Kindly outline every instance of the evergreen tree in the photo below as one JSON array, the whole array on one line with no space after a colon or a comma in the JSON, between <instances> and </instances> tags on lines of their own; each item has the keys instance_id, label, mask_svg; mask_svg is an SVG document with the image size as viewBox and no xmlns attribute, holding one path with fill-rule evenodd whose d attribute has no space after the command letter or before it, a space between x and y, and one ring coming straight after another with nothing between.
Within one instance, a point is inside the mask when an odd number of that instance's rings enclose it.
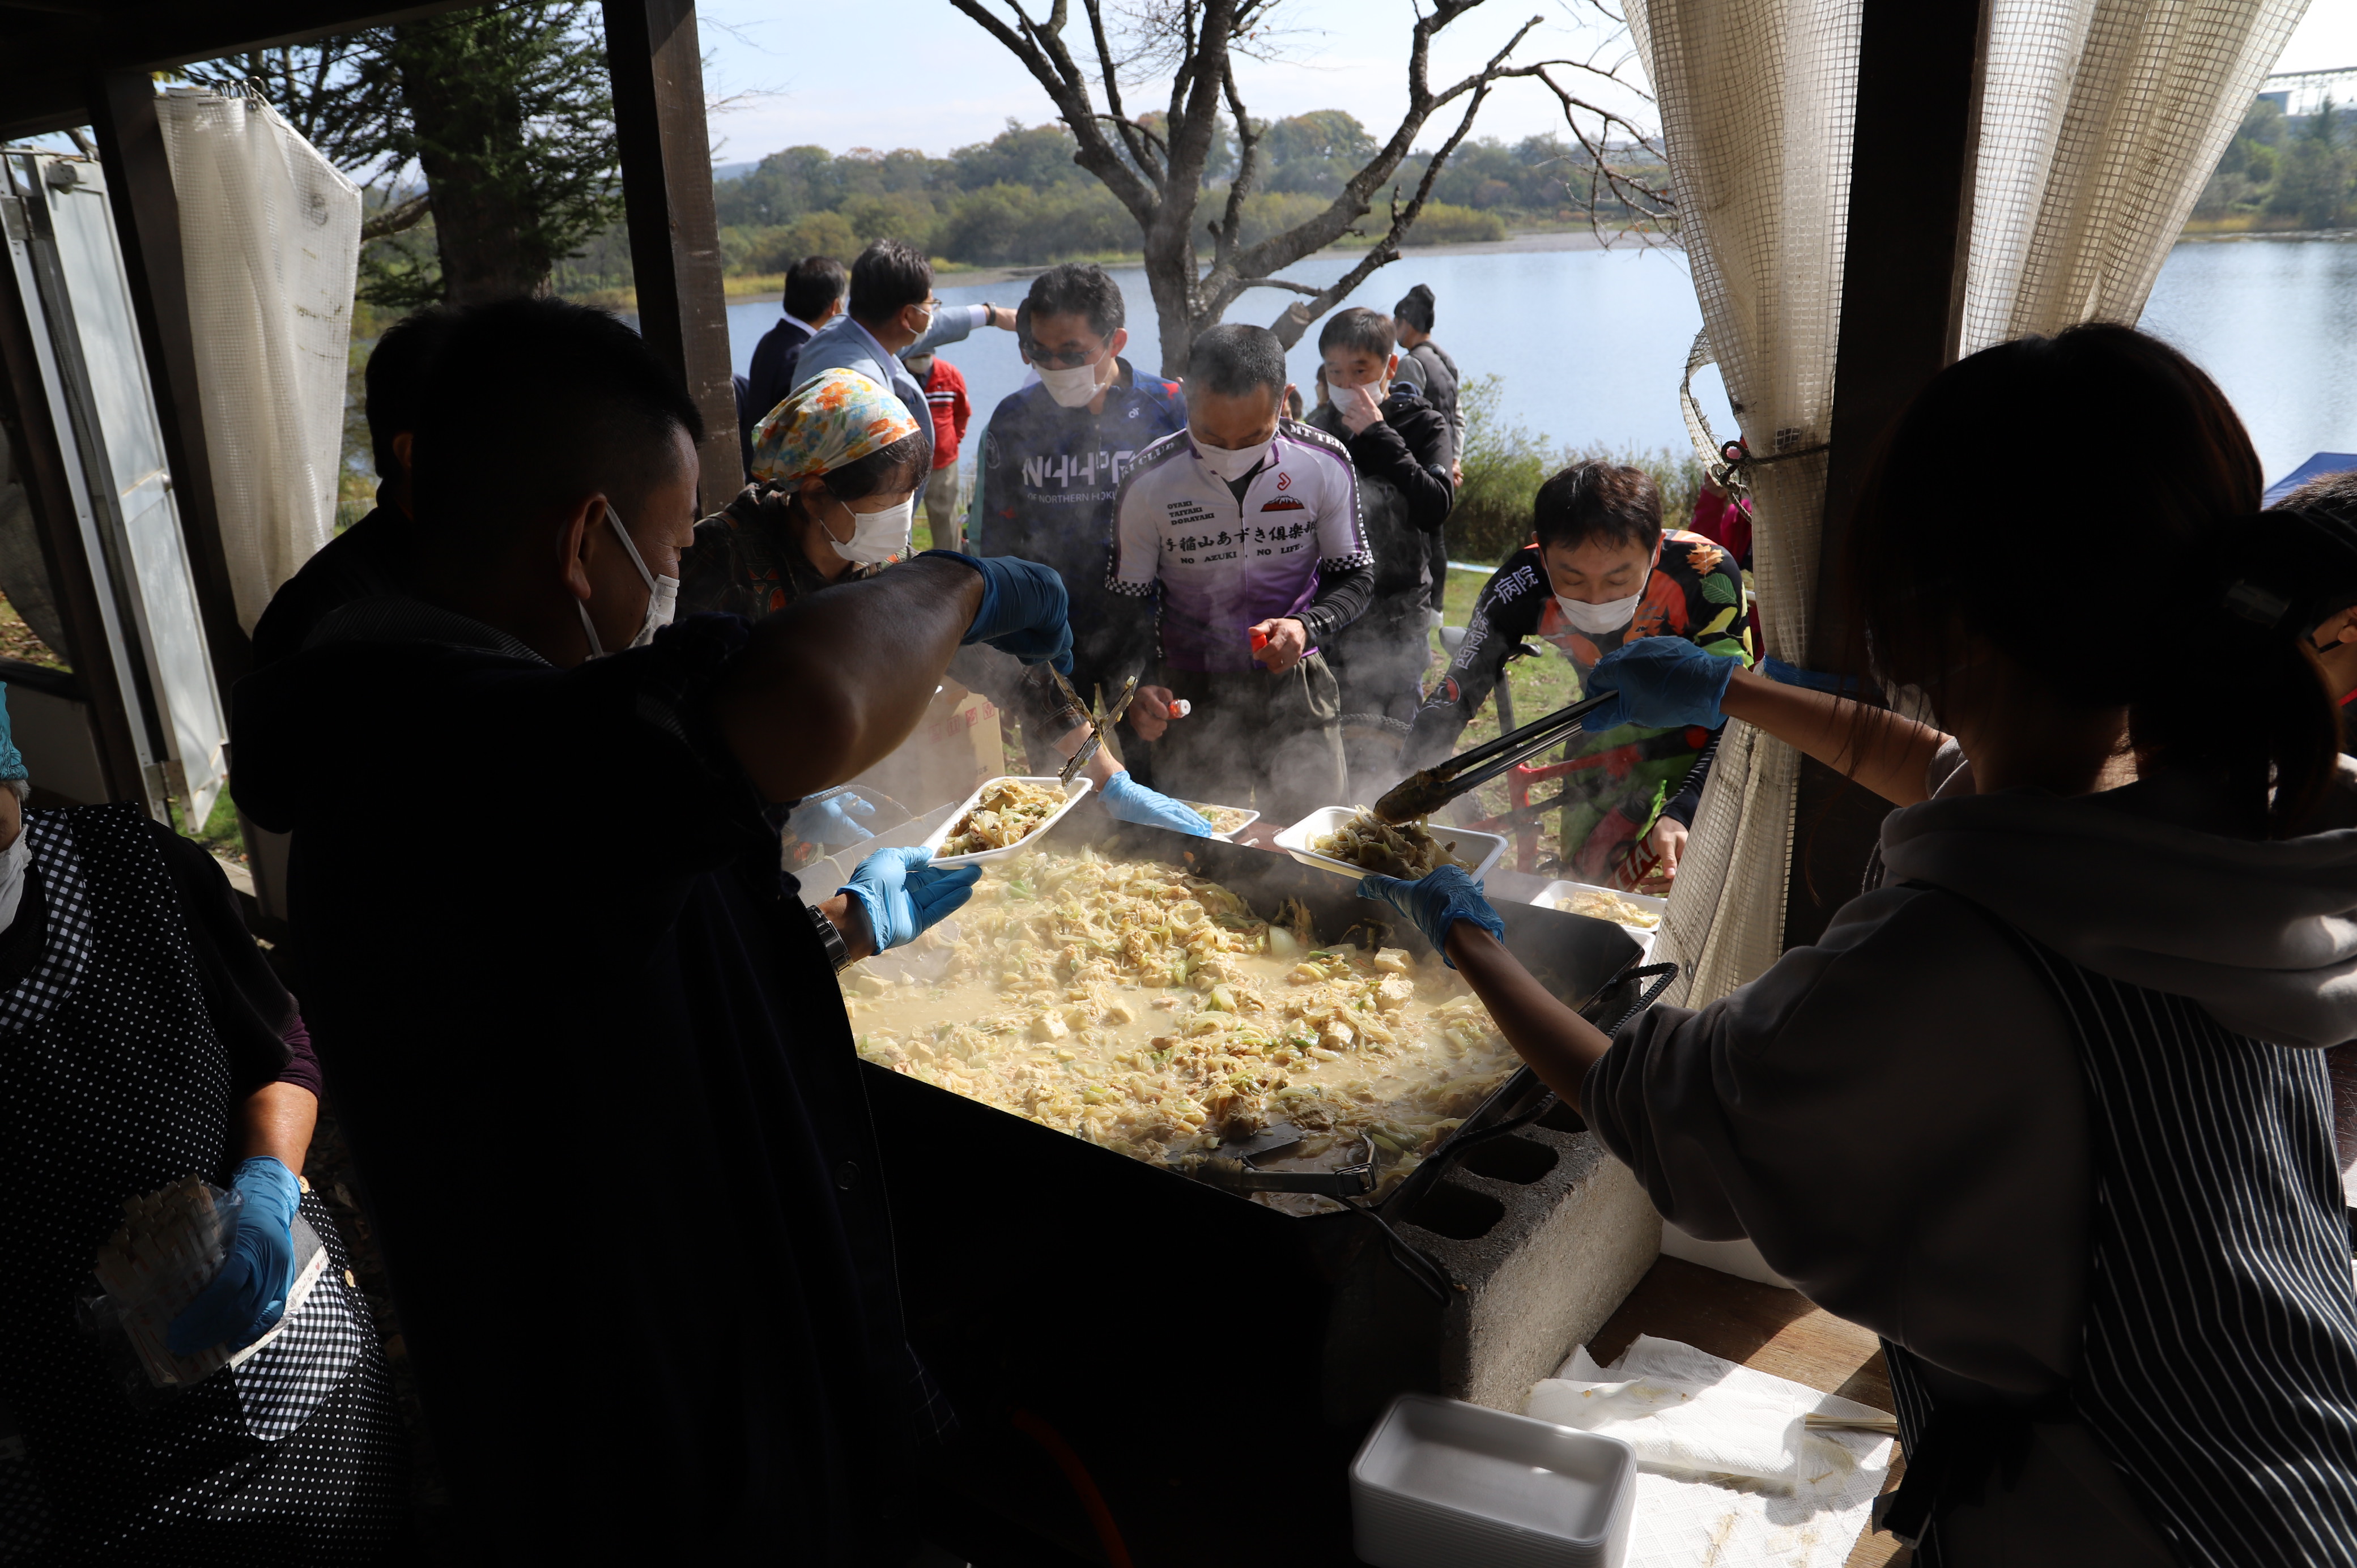
<instances>
[{"instance_id":1,"label":"evergreen tree","mask_svg":"<svg viewBox=\"0 0 2357 1568\"><path fill-rule=\"evenodd\" d=\"M396 308L547 292L554 263L613 225L621 210L610 86L597 12L585 0L528 0L503 7L460 10L309 45L263 51L189 69L190 80L219 89L253 79L299 132L369 189L361 293L370 302Z\"/></svg>"},{"instance_id":2,"label":"evergreen tree","mask_svg":"<svg viewBox=\"0 0 2357 1568\"><path fill-rule=\"evenodd\" d=\"M2336 106L2328 98L2286 147L2268 210L2276 215L2296 217L2305 229L2341 228L2349 219L2352 156L2343 145Z\"/></svg>"}]
</instances>

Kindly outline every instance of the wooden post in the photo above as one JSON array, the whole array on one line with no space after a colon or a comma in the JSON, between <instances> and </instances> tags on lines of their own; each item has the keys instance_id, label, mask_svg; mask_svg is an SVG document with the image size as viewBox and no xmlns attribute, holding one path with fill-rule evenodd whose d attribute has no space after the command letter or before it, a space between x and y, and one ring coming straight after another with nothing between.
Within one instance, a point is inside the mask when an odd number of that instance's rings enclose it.
<instances>
[{"instance_id":1,"label":"wooden post","mask_svg":"<svg viewBox=\"0 0 2357 1568\"><path fill-rule=\"evenodd\" d=\"M173 481L173 492L215 680L225 711L232 685L251 666L251 641L240 621L222 539L203 418L180 238L178 206L150 75L142 70L101 73L90 96L92 120L107 177L108 192Z\"/></svg>"},{"instance_id":2,"label":"wooden post","mask_svg":"<svg viewBox=\"0 0 2357 1568\"><path fill-rule=\"evenodd\" d=\"M110 800L143 802L145 799L133 715L125 704L107 632L101 594L76 511L67 468L69 434L57 428L41 375L33 335L47 329L30 315L38 306L5 281L5 262L0 262L0 376L17 417L9 440L38 525L41 545L70 647L56 650L71 663L78 699L87 703L92 714L95 742ZM0 202L13 201L5 175L0 177Z\"/></svg>"},{"instance_id":3,"label":"wooden post","mask_svg":"<svg viewBox=\"0 0 2357 1568\"><path fill-rule=\"evenodd\" d=\"M626 208L641 333L652 348L676 369L704 417L707 431L701 447L700 506L708 513L726 505L745 482L737 431L723 277L713 196L696 20L692 0L603 0Z\"/></svg>"},{"instance_id":4,"label":"wooden post","mask_svg":"<svg viewBox=\"0 0 2357 1568\"><path fill-rule=\"evenodd\" d=\"M1853 506L1877 445L1890 421L1955 353L1960 329L1987 24L1987 0L1867 0L1862 19L1843 295L1823 542L1808 660L1818 670L1844 670L1853 636L1839 596ZM1784 935L1787 949L1814 942L1838 907L1855 894L1889 805L1814 760L1803 760Z\"/></svg>"}]
</instances>

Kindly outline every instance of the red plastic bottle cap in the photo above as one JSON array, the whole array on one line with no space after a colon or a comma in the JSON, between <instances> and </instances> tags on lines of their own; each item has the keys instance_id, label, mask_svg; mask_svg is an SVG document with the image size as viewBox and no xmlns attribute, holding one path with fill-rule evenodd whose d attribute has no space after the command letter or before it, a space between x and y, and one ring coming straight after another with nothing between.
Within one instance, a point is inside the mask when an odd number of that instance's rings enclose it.
<instances>
[{"instance_id":1,"label":"red plastic bottle cap","mask_svg":"<svg viewBox=\"0 0 2357 1568\"><path fill-rule=\"evenodd\" d=\"M1249 633L1252 651L1257 652L1265 649L1269 641L1268 634L1254 628Z\"/></svg>"}]
</instances>

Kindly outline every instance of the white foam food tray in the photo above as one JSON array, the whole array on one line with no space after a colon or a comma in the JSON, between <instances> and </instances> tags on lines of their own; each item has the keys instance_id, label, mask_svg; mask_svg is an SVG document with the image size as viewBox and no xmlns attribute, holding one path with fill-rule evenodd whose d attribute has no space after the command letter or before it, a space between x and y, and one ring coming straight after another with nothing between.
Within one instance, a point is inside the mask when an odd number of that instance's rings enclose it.
<instances>
[{"instance_id":1,"label":"white foam food tray","mask_svg":"<svg viewBox=\"0 0 2357 1568\"><path fill-rule=\"evenodd\" d=\"M1359 1559L1378 1568L1616 1568L1629 1552L1629 1520L1636 1508L1636 1451L1623 1441L1426 1393L1402 1393L1351 1460L1351 1525Z\"/></svg>"},{"instance_id":2,"label":"white foam food tray","mask_svg":"<svg viewBox=\"0 0 2357 1568\"><path fill-rule=\"evenodd\" d=\"M1637 1460L1632 1446L1621 1440L1445 1398L1412 1393L1398 1396L1362 1444L1351 1467L1355 1553L1375 1568L1617 1568L1626 1557L1633 1509Z\"/></svg>"},{"instance_id":3,"label":"white foam food tray","mask_svg":"<svg viewBox=\"0 0 2357 1568\"><path fill-rule=\"evenodd\" d=\"M1275 835L1276 843L1302 864L1333 871L1355 878L1368 875L1368 869L1312 850L1313 841L1332 832L1356 815L1356 807L1328 807L1319 809ZM1509 843L1505 836L1448 826L1431 827L1434 837L1444 843L1454 841L1456 857L1471 865L1470 875L1479 879L1501 859Z\"/></svg>"},{"instance_id":4,"label":"white foam food tray","mask_svg":"<svg viewBox=\"0 0 2357 1568\"><path fill-rule=\"evenodd\" d=\"M1225 830L1214 829L1210 836L1226 842L1233 842L1233 835L1258 820L1261 813L1255 811L1222 805L1216 803L1182 800L1181 804L1192 810L1216 811L1242 811L1242 820Z\"/></svg>"},{"instance_id":5,"label":"white foam food tray","mask_svg":"<svg viewBox=\"0 0 2357 1568\"><path fill-rule=\"evenodd\" d=\"M1581 893L1606 893L1638 907L1654 917L1653 926L1647 927L1616 921L1638 939L1648 958L1666 909L1666 898L1627 892L1568 881L1552 881L1531 900L1533 905L1569 913L1583 913L1573 908L1575 895Z\"/></svg>"},{"instance_id":6,"label":"white foam food tray","mask_svg":"<svg viewBox=\"0 0 2357 1568\"><path fill-rule=\"evenodd\" d=\"M1070 785L1061 785L1056 777L1000 776L984 782L923 840L923 847L933 854L932 865L952 866L985 864L1011 858L1024 852L1066 814L1092 789L1093 780L1084 776L1076 777ZM1010 781L1053 789L1062 788L1066 801L1023 838L1004 847L947 856L939 854L942 843L953 832L985 793L997 785Z\"/></svg>"}]
</instances>

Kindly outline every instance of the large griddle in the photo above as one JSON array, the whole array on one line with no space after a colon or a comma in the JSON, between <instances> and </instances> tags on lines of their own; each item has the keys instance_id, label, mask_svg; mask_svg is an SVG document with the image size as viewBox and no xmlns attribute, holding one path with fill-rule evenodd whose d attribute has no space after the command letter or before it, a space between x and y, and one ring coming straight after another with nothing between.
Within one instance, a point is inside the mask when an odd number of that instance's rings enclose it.
<instances>
[{"instance_id":1,"label":"large griddle","mask_svg":"<svg viewBox=\"0 0 2357 1568\"><path fill-rule=\"evenodd\" d=\"M999 1527L1058 1539L1082 1561L1103 1561L1070 1481L1029 1432L1045 1422L1091 1466L1138 1563L1237 1560L1350 1563L1346 1460L1368 1424L1395 1392L1437 1388L1443 1310L1426 1270L1399 1254L1450 1160L1445 1146L1377 1206L1383 1226L1353 1213L1293 1216L918 1080L863 1062L889 1187L904 1303L917 1350L948 1390L967 1431L949 1468L952 1518L940 1526L980 1548ZM1229 886L1265 917L1293 897L1309 908L1322 942L1376 922L1385 943L1422 954L1429 944L1387 906L1357 898L1351 880L1257 848L1122 823L1090 811L1070 815L1042 840L1042 848L1176 865ZM1618 925L1549 909L1501 902L1506 944L1554 993L1609 1025L1641 1003L1640 945ZM1545 1110L1545 1092L1525 1069L1504 1082L1458 1130L1453 1146Z\"/></svg>"}]
</instances>

